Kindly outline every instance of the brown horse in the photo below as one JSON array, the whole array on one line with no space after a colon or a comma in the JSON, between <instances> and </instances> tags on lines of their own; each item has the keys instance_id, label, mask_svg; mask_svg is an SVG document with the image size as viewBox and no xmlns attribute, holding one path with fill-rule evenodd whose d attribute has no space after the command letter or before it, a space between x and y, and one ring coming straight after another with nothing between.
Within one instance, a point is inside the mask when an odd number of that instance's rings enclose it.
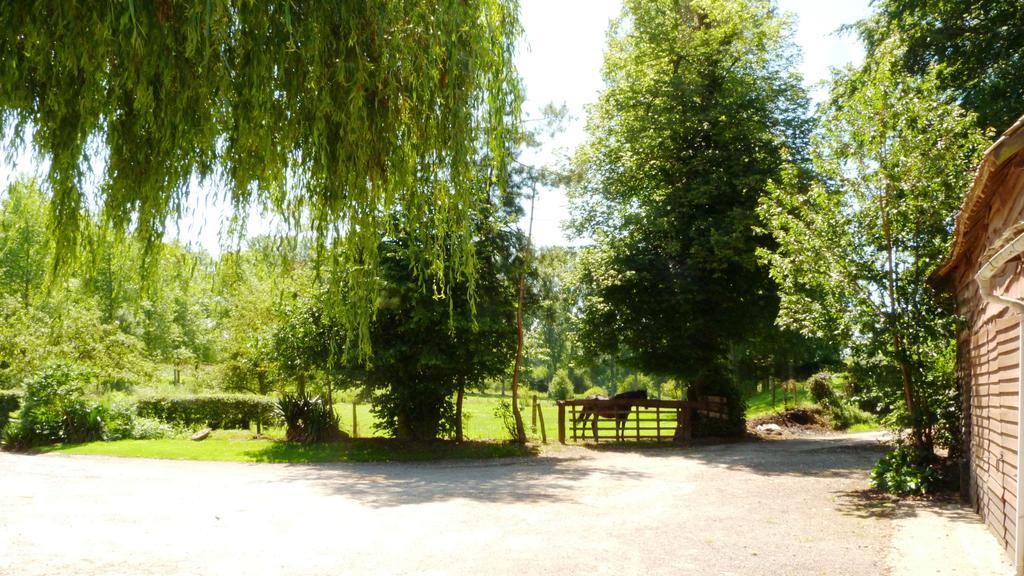
<instances>
[{"instance_id":1,"label":"brown horse","mask_svg":"<svg viewBox=\"0 0 1024 576\"><path fill-rule=\"evenodd\" d=\"M591 419L592 432L595 442L599 440L597 431L599 418L615 419L616 441L624 439L626 422L633 407L631 403L621 404L617 403L611 406L591 405L584 406L575 421L576 425L585 425L587 420ZM646 390L634 390L614 395L611 400L644 400L648 398ZM586 396L586 400L610 400L606 397L597 395Z\"/></svg>"}]
</instances>

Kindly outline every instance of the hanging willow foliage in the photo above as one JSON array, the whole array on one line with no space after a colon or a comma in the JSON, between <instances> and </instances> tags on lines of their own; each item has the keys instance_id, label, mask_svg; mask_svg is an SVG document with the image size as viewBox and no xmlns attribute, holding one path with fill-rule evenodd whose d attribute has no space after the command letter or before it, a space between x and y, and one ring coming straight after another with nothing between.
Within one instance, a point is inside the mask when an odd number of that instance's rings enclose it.
<instances>
[{"instance_id":1,"label":"hanging willow foliage","mask_svg":"<svg viewBox=\"0 0 1024 576\"><path fill-rule=\"evenodd\" d=\"M482 188L504 180L507 155L518 119L521 90L513 65L514 44L520 32L517 0L117 0L86 2L42 1L0 2L0 128L10 152L30 139L36 153L48 159L58 269L74 251L90 198L82 186L96 155L105 167L97 197L104 221L116 229L133 231L151 248L157 246L169 222L183 213L193 177L227 197L237 218L255 205L281 217L293 231L307 233L316 240L320 262L333 272L332 283L345 294L344 314L364 353L378 285L378 242L399 232L425 244L411 266L443 292L451 283L442 270L454 270L472 283L475 266L469 220Z\"/></svg>"}]
</instances>

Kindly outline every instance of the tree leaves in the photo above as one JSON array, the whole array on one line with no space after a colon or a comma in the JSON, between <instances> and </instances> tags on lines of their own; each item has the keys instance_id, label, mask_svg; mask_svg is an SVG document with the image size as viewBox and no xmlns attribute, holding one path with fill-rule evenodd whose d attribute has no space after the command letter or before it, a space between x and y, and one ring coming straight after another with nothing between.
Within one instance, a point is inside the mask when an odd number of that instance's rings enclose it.
<instances>
[{"instance_id":1,"label":"tree leaves","mask_svg":"<svg viewBox=\"0 0 1024 576\"><path fill-rule=\"evenodd\" d=\"M613 28L605 63L606 88L588 119L590 139L577 156L578 185L571 191L576 228L593 236L597 244L580 255L580 267L588 293L580 338L593 355L618 352L628 364L649 372L680 377L720 379L729 347L771 328L776 304L770 280L755 258L755 249L766 246L767 239L755 232L755 208L770 179L778 175L786 155L799 160L806 155L808 123L804 116L807 102L798 75L791 71L796 57L787 21L777 16L769 2L729 0L683 1L627 1L625 11Z\"/></svg>"},{"instance_id":2,"label":"tree leaves","mask_svg":"<svg viewBox=\"0 0 1024 576\"><path fill-rule=\"evenodd\" d=\"M954 378L936 367L953 336L953 310L927 287L928 276L947 253L954 217L989 137L976 127L976 117L950 101L933 72L919 79L902 71L903 46L896 37L879 46L861 68L840 71L833 80L830 101L824 106L814 141L814 174L809 176L793 168L777 181L758 209L777 246L760 252L779 288L781 302L778 323L808 335L828 337L844 349L854 369L871 375L859 384L877 392L887 405L905 408L919 440L928 441L934 421L930 408L944 404Z\"/></svg>"},{"instance_id":3,"label":"tree leaves","mask_svg":"<svg viewBox=\"0 0 1024 576\"><path fill-rule=\"evenodd\" d=\"M508 148L518 119L520 93L511 57L519 30L515 0L321 2L221 0L164 0L157 2L97 3L4 3L0 8L0 27L13 32L0 38L0 132L14 135L12 146L30 139L35 150L49 161L48 182L57 237L55 266L62 267L78 242L88 205L100 205L106 222L118 230L133 229L152 251L157 247L169 220L181 215L195 180L217 187L241 219L253 206L275 213L296 233L311 236L335 284L347 284L346 324L365 341L377 294L380 240L401 232L424 244L411 266L445 290L449 260L456 276L473 280L475 267L469 224L483 186L506 181ZM95 160L104 165L98 199L88 196L85 181Z\"/></svg>"}]
</instances>

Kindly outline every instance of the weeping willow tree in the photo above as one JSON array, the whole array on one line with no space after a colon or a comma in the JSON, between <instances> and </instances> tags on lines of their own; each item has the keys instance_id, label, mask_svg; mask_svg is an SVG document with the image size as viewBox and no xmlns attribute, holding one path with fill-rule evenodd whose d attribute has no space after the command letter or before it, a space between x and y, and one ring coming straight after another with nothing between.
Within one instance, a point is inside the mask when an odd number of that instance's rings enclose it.
<instances>
[{"instance_id":1,"label":"weeping willow tree","mask_svg":"<svg viewBox=\"0 0 1024 576\"><path fill-rule=\"evenodd\" d=\"M49 163L46 175L56 240L54 266L59 270L75 252L88 211L95 209L109 227L137 235L150 250L156 250L167 226L187 210L190 190L205 190L230 204L236 224L252 209L264 210L316 243L319 262L345 302L337 307L363 355L369 352L368 336L380 282L378 247L382 238L400 234L421 242L409 264L423 283L443 295L454 283L453 274L473 289L476 265L469 225L483 188L507 180L507 163L521 98L512 52L520 31L517 0L370 0L329 2L308 0L179 0L83 2L43 1L0 3L0 116L0 128L7 154L27 146ZM98 164L97 186L86 185Z\"/></svg>"}]
</instances>

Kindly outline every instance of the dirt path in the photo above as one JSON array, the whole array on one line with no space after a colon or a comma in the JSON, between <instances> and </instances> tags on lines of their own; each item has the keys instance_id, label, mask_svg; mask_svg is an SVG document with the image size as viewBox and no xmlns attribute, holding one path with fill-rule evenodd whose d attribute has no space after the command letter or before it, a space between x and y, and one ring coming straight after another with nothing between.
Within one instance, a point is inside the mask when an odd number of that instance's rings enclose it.
<instances>
[{"instance_id":1,"label":"dirt path","mask_svg":"<svg viewBox=\"0 0 1024 576\"><path fill-rule=\"evenodd\" d=\"M911 507L880 508L864 501L856 492L866 486L866 471L881 452L870 436L803 439L669 450L609 452L572 448L533 460L474 463L311 466L181 462L50 455L34 457L0 454L0 575L74 574L78 575L381 574L654 574L904 574L902 545L913 547L915 518L926 518ZM955 536L985 534L971 515L946 515L938 518Z\"/></svg>"}]
</instances>

